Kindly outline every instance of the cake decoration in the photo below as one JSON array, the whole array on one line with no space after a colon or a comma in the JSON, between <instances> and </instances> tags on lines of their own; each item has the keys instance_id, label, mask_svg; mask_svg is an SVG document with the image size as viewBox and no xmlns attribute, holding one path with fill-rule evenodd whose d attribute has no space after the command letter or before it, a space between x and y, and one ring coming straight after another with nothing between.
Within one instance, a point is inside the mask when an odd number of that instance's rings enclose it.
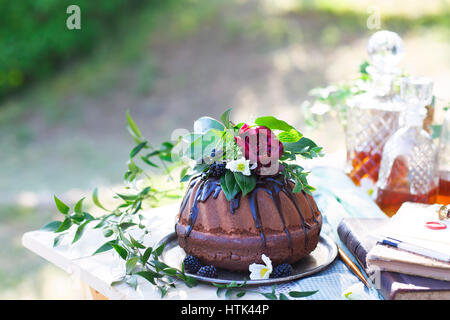
<instances>
[{"instance_id":1,"label":"cake decoration","mask_svg":"<svg viewBox=\"0 0 450 320\"><path fill-rule=\"evenodd\" d=\"M210 265L212 266L204 266L199 269L197 273L200 276L212 278L216 278L217 276L217 270L214 266Z\"/></svg>"},{"instance_id":2,"label":"cake decoration","mask_svg":"<svg viewBox=\"0 0 450 320\"><path fill-rule=\"evenodd\" d=\"M270 258L263 254L262 254L261 258L264 263L264 265L254 263L249 266L250 275L250 279L253 280L268 279L273 271L272 267L272 263L270 259Z\"/></svg>"},{"instance_id":3,"label":"cake decoration","mask_svg":"<svg viewBox=\"0 0 450 320\"><path fill-rule=\"evenodd\" d=\"M192 273L194 274L198 272L201 267L203 266L201 262L198 258L191 255L187 255L183 261L184 267L187 272Z\"/></svg>"},{"instance_id":4,"label":"cake decoration","mask_svg":"<svg viewBox=\"0 0 450 320\"><path fill-rule=\"evenodd\" d=\"M275 268L272 275L273 278L278 278L287 277L291 275L293 271L293 267L289 264L285 263L275 267Z\"/></svg>"},{"instance_id":5,"label":"cake decoration","mask_svg":"<svg viewBox=\"0 0 450 320\"><path fill-rule=\"evenodd\" d=\"M250 264L262 261L261 254L265 254L278 264L295 262L311 252L317 244L322 222L321 215L310 193L315 189L307 184L307 174L301 166L294 162L298 156L313 158L321 155L321 148L289 124L272 116L259 117L252 123L243 123L235 124L229 119L231 108L221 116L221 122L209 117L202 117L194 123L194 131L184 138L185 143L184 155L195 161L192 172L181 179L189 182L185 195L180 207L178 219L175 227L181 247L189 254L195 255L204 263L235 271L247 271Z\"/></svg>"}]
</instances>

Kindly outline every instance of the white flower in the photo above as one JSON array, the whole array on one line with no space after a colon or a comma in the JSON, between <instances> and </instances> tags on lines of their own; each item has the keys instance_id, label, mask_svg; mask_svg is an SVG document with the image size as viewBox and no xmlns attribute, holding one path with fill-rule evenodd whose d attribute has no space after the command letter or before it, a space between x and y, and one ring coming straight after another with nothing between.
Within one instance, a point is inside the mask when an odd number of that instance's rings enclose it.
<instances>
[{"instance_id":1,"label":"white flower","mask_svg":"<svg viewBox=\"0 0 450 320\"><path fill-rule=\"evenodd\" d=\"M270 258L263 254L261 255L262 259L265 264L265 265L258 264L254 263L249 266L249 271L251 272L250 277L251 280L253 280L268 279L273 269L272 268L272 264Z\"/></svg>"},{"instance_id":2,"label":"white flower","mask_svg":"<svg viewBox=\"0 0 450 320\"><path fill-rule=\"evenodd\" d=\"M376 197L376 186L370 178L364 178L360 180L360 188L373 199L377 198Z\"/></svg>"},{"instance_id":3,"label":"white flower","mask_svg":"<svg viewBox=\"0 0 450 320\"><path fill-rule=\"evenodd\" d=\"M228 161L226 165L226 169L228 169L232 171L233 172L240 172L244 175L248 176L251 174L250 170L255 168L257 163L253 164L250 168L250 160L246 160L245 158L240 158L240 159Z\"/></svg>"},{"instance_id":4,"label":"white flower","mask_svg":"<svg viewBox=\"0 0 450 320\"><path fill-rule=\"evenodd\" d=\"M367 299L367 295L365 293L364 289L364 285L361 281L357 283L352 285L345 290L342 294L344 298L351 300L363 300Z\"/></svg>"}]
</instances>

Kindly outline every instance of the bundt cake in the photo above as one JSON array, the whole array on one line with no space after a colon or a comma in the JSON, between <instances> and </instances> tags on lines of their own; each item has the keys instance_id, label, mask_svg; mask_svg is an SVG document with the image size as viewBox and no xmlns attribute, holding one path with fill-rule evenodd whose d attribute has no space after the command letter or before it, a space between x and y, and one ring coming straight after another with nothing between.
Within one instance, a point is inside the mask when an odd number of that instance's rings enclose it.
<instances>
[{"instance_id":1,"label":"bundt cake","mask_svg":"<svg viewBox=\"0 0 450 320\"><path fill-rule=\"evenodd\" d=\"M262 254L267 255L275 265L283 263L294 263L309 254L317 245L322 223L322 217L313 198L305 192L292 193L293 183L285 180L283 176L279 175L275 177L261 177L257 182L256 188L244 197L237 196L229 202L222 191L220 180L216 178L202 179L201 175L192 179L181 205L176 231L179 243L186 253L197 257L207 264L234 271L247 271L251 263L260 263Z\"/></svg>"}]
</instances>

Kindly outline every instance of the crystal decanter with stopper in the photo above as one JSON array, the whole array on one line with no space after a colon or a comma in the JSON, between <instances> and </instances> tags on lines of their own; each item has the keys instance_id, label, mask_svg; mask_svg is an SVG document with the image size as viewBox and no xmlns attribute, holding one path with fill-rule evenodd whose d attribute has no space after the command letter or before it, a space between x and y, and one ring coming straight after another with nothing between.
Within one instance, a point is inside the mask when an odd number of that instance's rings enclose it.
<instances>
[{"instance_id":1,"label":"crystal decanter with stopper","mask_svg":"<svg viewBox=\"0 0 450 320\"><path fill-rule=\"evenodd\" d=\"M432 203L436 201L438 181L437 176L437 149L429 133L423 129L423 121L426 115L426 106L432 100L432 83L429 79L409 77L402 79L400 91L402 100L405 105L405 109L400 118L400 128L389 139L386 143L383 151L379 177L377 184L377 193L376 202L386 215L393 216L404 202L409 201L413 202Z\"/></svg>"},{"instance_id":2,"label":"crystal decanter with stopper","mask_svg":"<svg viewBox=\"0 0 450 320\"><path fill-rule=\"evenodd\" d=\"M441 131L439 146L439 170L439 190L438 194L437 203L445 205L450 205L450 109L448 109L444 116L444 120Z\"/></svg>"},{"instance_id":3,"label":"crystal decanter with stopper","mask_svg":"<svg viewBox=\"0 0 450 320\"><path fill-rule=\"evenodd\" d=\"M400 70L396 67L403 56L403 43L401 39L396 33L388 31L380 31L372 35L368 42L367 49L371 64L367 69L371 79L370 86L366 92L356 96L348 101L346 136L347 159L346 172L356 185L360 185L362 179L370 179L373 185L378 179L379 169L383 148L388 138L397 130L399 118L402 106L399 102L399 98L395 88L395 81L399 78Z\"/></svg>"}]
</instances>

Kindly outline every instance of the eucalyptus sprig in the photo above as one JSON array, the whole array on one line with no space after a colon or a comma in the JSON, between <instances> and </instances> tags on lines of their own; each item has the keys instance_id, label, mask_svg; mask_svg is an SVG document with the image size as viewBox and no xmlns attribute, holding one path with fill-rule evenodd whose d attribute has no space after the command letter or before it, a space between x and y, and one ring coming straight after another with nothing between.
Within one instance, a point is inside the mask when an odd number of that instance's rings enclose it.
<instances>
[{"instance_id":1,"label":"eucalyptus sprig","mask_svg":"<svg viewBox=\"0 0 450 320\"><path fill-rule=\"evenodd\" d=\"M98 188L92 192L92 202L105 213L97 218L82 209L83 198L77 202L73 210L56 196L54 198L56 206L60 213L64 215L64 221L53 221L45 225L42 230L51 231L57 233L53 245L57 246L65 236L69 235L69 229L74 225L78 225L71 243L75 243L81 238L87 225L95 223L92 228L101 230L106 240L92 255L113 250L125 261L126 273L119 279L111 284L125 282L136 288L137 284L137 276L143 277L160 290L161 296L165 295L170 287L174 287L177 279L182 281L191 287L197 284L195 279L186 275L183 269L176 269L165 264L160 258L164 245L155 248L144 245L144 237L152 230L146 225L144 216L140 215L145 203L155 207L162 198L172 197L171 192L175 190L159 190L151 185L151 179L141 167L136 159L151 167L162 168L169 175L174 168L181 167L183 174L185 164L180 161L176 162L172 160L171 153L174 146L171 142L163 142L159 148L153 147L144 137L129 113L127 111L127 127L135 142L135 145L130 152L124 179L126 183L126 193L115 193L114 198L120 203L112 210L107 209L99 199ZM148 180L148 185L142 188L135 185L143 177ZM136 231L140 230L141 235L138 239L132 236L130 231Z\"/></svg>"}]
</instances>

